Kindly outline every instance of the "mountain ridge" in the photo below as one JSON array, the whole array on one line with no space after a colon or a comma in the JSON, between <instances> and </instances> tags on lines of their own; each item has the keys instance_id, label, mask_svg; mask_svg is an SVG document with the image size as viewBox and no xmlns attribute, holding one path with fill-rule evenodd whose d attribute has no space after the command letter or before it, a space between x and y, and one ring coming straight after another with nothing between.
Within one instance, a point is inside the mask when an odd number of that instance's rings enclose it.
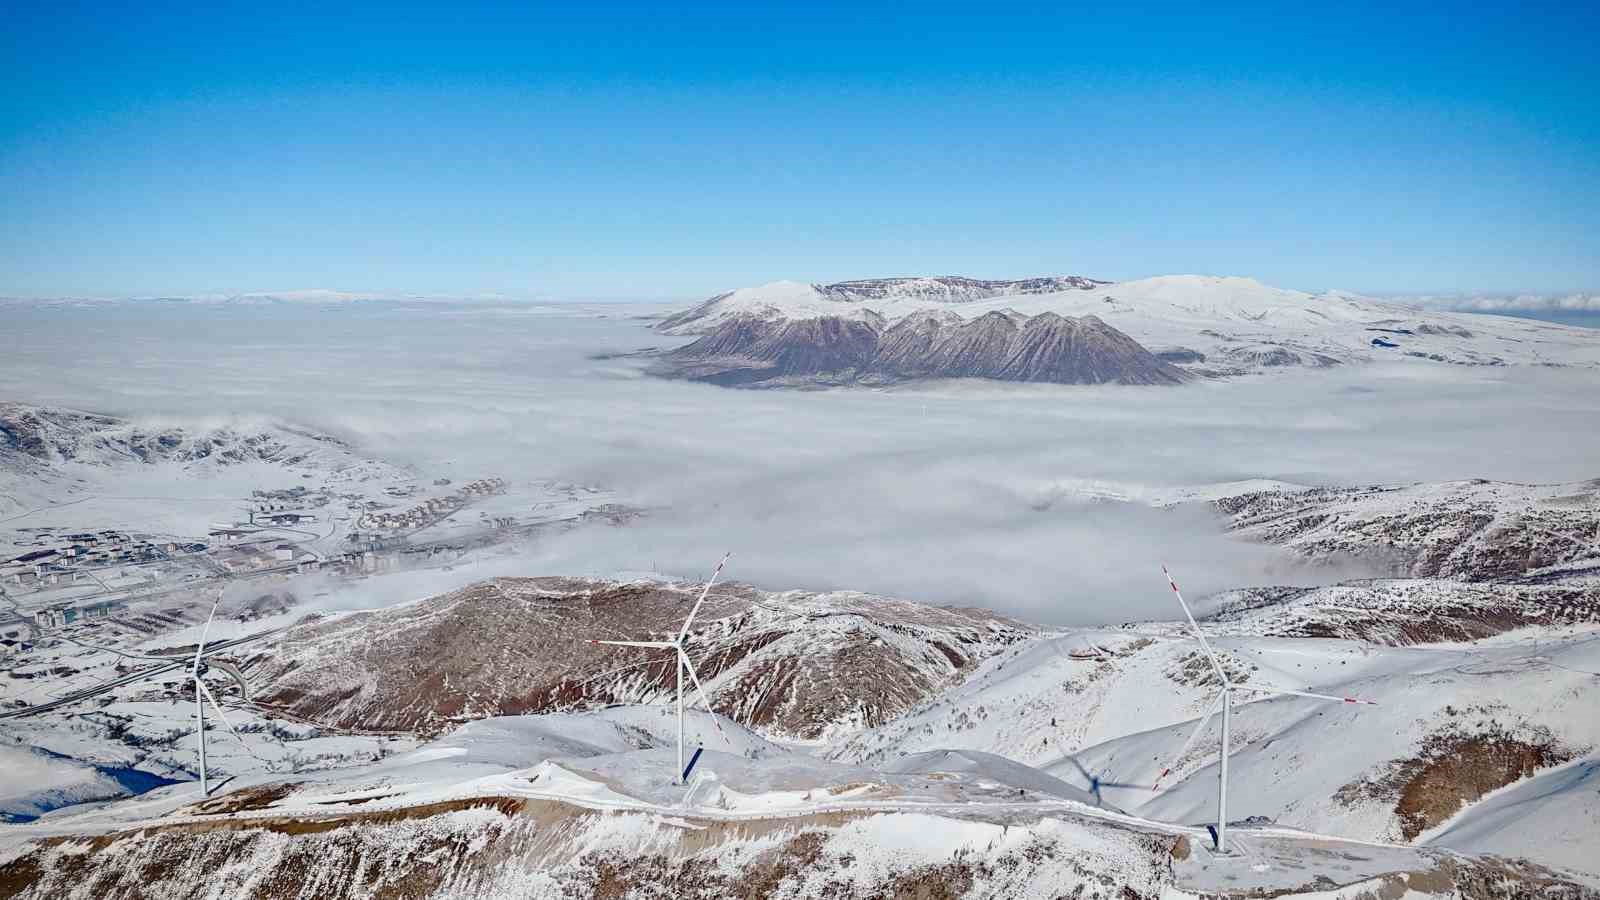
<instances>
[{"instance_id":1,"label":"mountain ridge","mask_svg":"<svg viewBox=\"0 0 1600 900\"><path fill-rule=\"evenodd\" d=\"M851 318L834 316L773 322L744 316L728 319L703 338L664 354L654 368L656 374L733 386L786 386L853 383L884 384L923 378L979 378L1002 381L1095 384L1172 385L1189 377L1095 315L1073 318L1046 311L1032 317L1013 312L991 311L970 320L933 314L912 315L886 329L877 317Z\"/></svg>"},{"instance_id":2,"label":"mountain ridge","mask_svg":"<svg viewBox=\"0 0 1600 900\"><path fill-rule=\"evenodd\" d=\"M1235 276L1168 275L1119 283L1073 276L993 282L950 276L928 279L867 279L828 285L786 281L728 291L658 321L655 330L673 336L705 336L734 318L773 323L830 317L876 323L890 329L913 316L931 315L971 320L997 311L1029 317L1048 312L1076 319L1093 314L1165 360L1196 376L1234 376L1299 367L1314 368L1389 360L1422 361L1470 366L1600 366L1600 331L1544 322L1428 309L1341 291L1314 293L1272 287L1254 279Z\"/></svg>"}]
</instances>

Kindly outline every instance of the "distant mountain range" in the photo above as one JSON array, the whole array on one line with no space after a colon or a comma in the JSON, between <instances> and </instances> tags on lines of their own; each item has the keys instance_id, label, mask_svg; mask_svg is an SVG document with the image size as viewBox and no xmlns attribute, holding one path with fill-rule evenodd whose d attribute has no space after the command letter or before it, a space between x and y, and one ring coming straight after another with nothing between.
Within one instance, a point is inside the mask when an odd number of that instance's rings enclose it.
<instances>
[{"instance_id":1,"label":"distant mountain range","mask_svg":"<svg viewBox=\"0 0 1600 900\"><path fill-rule=\"evenodd\" d=\"M659 321L659 332L701 339L661 355L655 373L727 385L794 386L892 382L915 378L963 377L1082 384L1174 384L1192 377L1229 377L1283 367L1323 367L1396 359L1465 365L1600 365L1600 333L1536 321L1434 311L1341 292L1312 293L1274 288L1249 278L1178 275L1115 283L1075 275L992 282L956 276L875 279L824 284L781 282L727 292Z\"/></svg>"}]
</instances>

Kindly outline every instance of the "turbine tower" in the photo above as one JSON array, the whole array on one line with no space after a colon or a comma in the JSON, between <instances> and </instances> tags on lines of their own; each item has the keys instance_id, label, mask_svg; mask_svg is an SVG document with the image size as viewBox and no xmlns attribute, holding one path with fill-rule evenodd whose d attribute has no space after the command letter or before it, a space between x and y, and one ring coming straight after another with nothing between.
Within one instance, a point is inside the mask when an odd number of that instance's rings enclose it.
<instances>
[{"instance_id":1,"label":"turbine tower","mask_svg":"<svg viewBox=\"0 0 1600 900\"><path fill-rule=\"evenodd\" d=\"M681 785L686 781L685 763L684 688L683 675L687 671L700 701L712 715L712 723L725 740L731 742L716 720L684 644L691 625L713 585L721 573L731 553L725 554L704 586L682 627L672 641L638 641L590 640L589 644L657 649L674 651L677 719L677 783Z\"/></svg>"},{"instance_id":2,"label":"turbine tower","mask_svg":"<svg viewBox=\"0 0 1600 900\"><path fill-rule=\"evenodd\" d=\"M208 796L208 778L206 758L205 717L205 702L209 701L221 721L249 753L249 747L240 734L227 719L214 695L203 681L203 676L209 671L205 656L205 641L220 601L220 597L214 604L200 638L191 668L191 675L195 690L199 775L200 790L202 797ZM230 672L234 677L239 678L237 672ZM242 677L240 683L243 689Z\"/></svg>"},{"instance_id":3,"label":"turbine tower","mask_svg":"<svg viewBox=\"0 0 1600 900\"><path fill-rule=\"evenodd\" d=\"M1220 706L1222 712L1219 768L1218 815L1216 827L1216 851L1219 855L1228 853L1226 837L1227 820L1228 766L1230 750L1230 723L1233 691L1240 691L1304 697L1328 701L1354 704L1377 705L1375 701L1300 691L1271 689L1232 683L1200 629L1170 572L1163 565L1162 570L1183 611L1190 629L1206 655L1221 684L1221 689L1208 707L1195 730L1172 760L1158 775L1151 790L1159 790L1161 782L1173 769L1196 742Z\"/></svg>"}]
</instances>

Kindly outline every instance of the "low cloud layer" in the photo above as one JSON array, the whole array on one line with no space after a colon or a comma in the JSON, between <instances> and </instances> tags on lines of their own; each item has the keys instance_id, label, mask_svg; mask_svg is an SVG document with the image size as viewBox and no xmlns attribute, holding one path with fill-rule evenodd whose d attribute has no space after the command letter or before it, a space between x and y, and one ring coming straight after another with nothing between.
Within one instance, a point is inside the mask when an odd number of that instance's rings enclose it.
<instances>
[{"instance_id":1,"label":"low cloud layer","mask_svg":"<svg viewBox=\"0 0 1600 900\"><path fill-rule=\"evenodd\" d=\"M1569 294L1518 294L1460 295L1408 295L1392 298L1397 302L1434 309L1474 312L1563 312L1576 313L1587 312L1600 313L1600 294L1573 293Z\"/></svg>"},{"instance_id":2,"label":"low cloud layer","mask_svg":"<svg viewBox=\"0 0 1600 900\"><path fill-rule=\"evenodd\" d=\"M485 574L597 574L653 570L698 578L728 549L735 553L730 575L769 588L860 589L937 602L987 606L1025 618L1060 623L1114 622L1173 614L1158 569L1167 561L1194 593L1247 584L1324 581L1368 570L1305 570L1274 549L1234 541L1200 505L1166 510L1148 504L1178 488L1255 478L1342 484L1482 477L1521 481L1567 481L1600 476L1590 441L1600 430L1600 399L1591 373L1413 364L1303 372L1169 388L1079 387L955 383L890 391L769 392L732 390L644 378L635 362L607 355L673 341L650 333L631 308L431 307L380 304L328 309L25 310L8 312L20 348L0 365L0 396L171 421L266 417L321 428L430 475L568 480L603 485L650 513L628 528L589 527L484 562ZM421 582L393 586L331 603L350 607L413 599ZM425 584L430 592L470 581L476 573L459 570Z\"/></svg>"}]
</instances>

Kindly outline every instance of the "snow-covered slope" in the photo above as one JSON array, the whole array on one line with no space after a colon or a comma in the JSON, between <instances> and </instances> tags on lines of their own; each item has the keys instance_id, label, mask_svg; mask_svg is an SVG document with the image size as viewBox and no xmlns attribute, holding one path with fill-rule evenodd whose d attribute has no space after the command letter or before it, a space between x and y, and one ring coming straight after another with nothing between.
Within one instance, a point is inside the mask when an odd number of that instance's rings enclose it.
<instances>
[{"instance_id":1,"label":"snow-covered slope","mask_svg":"<svg viewBox=\"0 0 1600 900\"><path fill-rule=\"evenodd\" d=\"M1230 765L1230 817L1267 816L1278 822L1361 839L1412 840L1497 789L1600 747L1600 720L1593 716L1595 672L1600 671L1600 638L1592 632L1579 635L1546 635L1536 644L1525 639L1493 646L1384 649L1355 657L1345 642L1220 639L1218 645L1236 661L1254 666L1248 683L1278 684L1292 674L1318 669L1317 688L1376 701L1377 706L1355 706L1294 697L1259 700L1235 707ZM1104 787L1105 798L1132 811L1163 820L1201 821L1215 810L1219 720L1212 719L1198 744L1175 765L1175 782L1158 793L1135 787ZM1071 762L1044 766L1070 782L1081 767L1108 782L1145 783L1177 753L1196 725L1188 721L1085 748ZM1561 814L1555 809L1526 828L1553 836L1581 827L1600 800L1592 797ZM1593 870L1593 860L1552 856L1540 850L1533 855L1547 862Z\"/></svg>"},{"instance_id":2,"label":"snow-covered slope","mask_svg":"<svg viewBox=\"0 0 1600 900\"><path fill-rule=\"evenodd\" d=\"M28 746L0 746L0 823L28 820L57 807L121 796L125 791L114 779L96 768Z\"/></svg>"},{"instance_id":3,"label":"snow-covered slope","mask_svg":"<svg viewBox=\"0 0 1600 900\"><path fill-rule=\"evenodd\" d=\"M1249 492L1217 500L1214 505L1229 517L1229 527L1243 538L1277 544L1310 559L1335 561L1355 557L1387 564L1398 574L1485 580L1525 575L1545 580L1600 566L1600 481L1538 485L1476 480L1353 488L1277 489Z\"/></svg>"},{"instance_id":4,"label":"snow-covered slope","mask_svg":"<svg viewBox=\"0 0 1600 900\"><path fill-rule=\"evenodd\" d=\"M1429 897L1594 896L1591 882L1535 866L1417 848L1351 843L1280 828L1236 828L1237 858L1214 857L1199 829L1157 823L1094 807L1086 795L1032 769L980 753L938 753L903 759L888 771L841 766L772 748L726 721L743 753L710 752L687 788L671 786L667 750L654 748L636 710L481 721L404 757L296 781L246 781L199 803L186 785L103 808L74 810L0 832L0 889L24 898L191 897L201 885L213 896L634 898L817 897L1117 898L1150 897Z\"/></svg>"},{"instance_id":5,"label":"snow-covered slope","mask_svg":"<svg viewBox=\"0 0 1600 900\"><path fill-rule=\"evenodd\" d=\"M1342 640L1266 637L1242 633L1236 622L1233 634L1214 635L1214 644L1234 680L1250 687L1316 691L1376 700L1379 706L1354 706L1297 698L1257 699L1234 709L1230 818L1265 816L1286 825L1363 840L1411 840L1496 789L1594 751L1600 744L1600 721L1592 715L1600 657L1596 626L1526 629L1488 643L1399 648ZM994 753L1039 768L1094 794L1100 802L1161 821L1200 823L1214 816L1218 721L1181 761L1159 794L1151 791L1156 776L1174 757L1215 695L1215 677L1183 629L1165 625L1035 639L985 663L968 681L891 722L836 743L829 756L860 765L888 765L901 756L950 747ZM1572 809L1522 826L1555 838L1600 812L1593 791L1568 796ZM1545 855L1531 835L1525 843L1536 860L1593 871L1592 865L1568 855Z\"/></svg>"},{"instance_id":6,"label":"snow-covered slope","mask_svg":"<svg viewBox=\"0 0 1600 900\"><path fill-rule=\"evenodd\" d=\"M1411 358L1470 365L1600 365L1600 335L1596 331L1524 320L1424 310L1342 292L1316 294L1272 287L1249 278L1176 275L1114 283L1078 280L1063 289L948 298L926 291L884 291L880 297L855 293L839 296L835 286L782 282L728 292L661 322L658 327L669 335L708 334L727 321L741 318L769 322L835 317L892 324L914 313L940 309L970 320L995 311L1014 311L1026 316L1049 312L1070 317L1093 315L1168 360L1201 374L1236 374L1279 366L1321 366L1395 358Z\"/></svg>"},{"instance_id":7,"label":"snow-covered slope","mask_svg":"<svg viewBox=\"0 0 1600 900\"><path fill-rule=\"evenodd\" d=\"M412 474L392 464L366 456L338 438L287 424L261 421L218 424L149 423L69 409L0 402L0 518L9 530L51 525L74 531L115 528L203 538L212 522L238 519L253 490L268 489L382 496L383 487L415 480ZM19 536L0 530L0 559Z\"/></svg>"},{"instance_id":8,"label":"snow-covered slope","mask_svg":"<svg viewBox=\"0 0 1600 900\"><path fill-rule=\"evenodd\" d=\"M1595 838L1600 832L1600 759L1593 755L1546 771L1495 792L1419 839L1422 845L1446 847L1467 852L1549 859L1572 869L1593 871L1597 866L1594 856Z\"/></svg>"}]
</instances>

